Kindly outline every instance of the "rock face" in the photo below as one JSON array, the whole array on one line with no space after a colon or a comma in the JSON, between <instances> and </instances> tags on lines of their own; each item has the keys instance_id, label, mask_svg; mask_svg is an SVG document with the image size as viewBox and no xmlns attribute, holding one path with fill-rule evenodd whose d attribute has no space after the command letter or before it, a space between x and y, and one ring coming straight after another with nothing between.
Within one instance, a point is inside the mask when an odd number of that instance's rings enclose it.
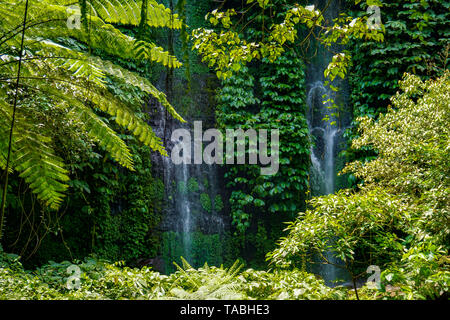
<instances>
[{"instance_id":1,"label":"rock face","mask_svg":"<svg viewBox=\"0 0 450 320\"><path fill-rule=\"evenodd\" d=\"M154 270L158 272L163 272L164 270L164 262L162 258L162 257L159 256L157 257L146 259L139 259L137 262L138 267L142 267L145 266L150 267Z\"/></svg>"},{"instance_id":2,"label":"rock face","mask_svg":"<svg viewBox=\"0 0 450 320\"><path fill-rule=\"evenodd\" d=\"M171 118L162 105L154 101L149 102L148 111L151 117L150 124L158 137L162 139L170 157L164 157L154 152L152 159L154 175L162 179L165 186L165 197L162 222L159 228L163 233L162 255L167 266L172 265L172 261L179 261L180 256L184 257L188 262L197 267L207 261L198 253L209 249L198 247L206 244L193 239L193 233L198 237L204 235L223 235L228 226L227 216L225 207L227 196L224 192L223 175L222 170L217 165L197 164L174 164L171 159L171 152L176 142L171 141L172 131L182 128L189 131L193 142L193 121L201 121L203 132L215 126L213 91L207 75L192 80L193 86L187 100L181 107L173 103L177 110L187 122L183 124ZM171 95L175 97L183 96L183 92L174 91ZM174 88L183 87L175 82ZM163 235L168 232L172 233L170 237ZM191 150L195 150L192 145Z\"/></svg>"}]
</instances>

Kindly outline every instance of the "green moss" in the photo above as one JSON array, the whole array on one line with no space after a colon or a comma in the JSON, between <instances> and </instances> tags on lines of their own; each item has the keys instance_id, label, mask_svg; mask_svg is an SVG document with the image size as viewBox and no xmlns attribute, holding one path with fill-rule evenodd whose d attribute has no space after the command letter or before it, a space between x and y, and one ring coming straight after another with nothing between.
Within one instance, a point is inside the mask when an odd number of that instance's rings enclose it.
<instances>
[{"instance_id":1,"label":"green moss","mask_svg":"<svg viewBox=\"0 0 450 320\"><path fill-rule=\"evenodd\" d=\"M192 193L193 192L197 192L199 189L199 185L197 181L194 177L190 177L187 183L187 187L188 191Z\"/></svg>"},{"instance_id":2,"label":"green moss","mask_svg":"<svg viewBox=\"0 0 450 320\"><path fill-rule=\"evenodd\" d=\"M217 212L221 212L224 207L223 201L221 196L220 195L216 195L214 199L214 210Z\"/></svg>"},{"instance_id":3,"label":"green moss","mask_svg":"<svg viewBox=\"0 0 450 320\"><path fill-rule=\"evenodd\" d=\"M206 212L211 213L212 209L212 205L211 200L208 194L206 193L202 193L200 196L200 203L202 207Z\"/></svg>"},{"instance_id":4,"label":"green moss","mask_svg":"<svg viewBox=\"0 0 450 320\"><path fill-rule=\"evenodd\" d=\"M203 187L206 189L210 188L209 187L209 182L207 178L205 177L203 180Z\"/></svg>"}]
</instances>

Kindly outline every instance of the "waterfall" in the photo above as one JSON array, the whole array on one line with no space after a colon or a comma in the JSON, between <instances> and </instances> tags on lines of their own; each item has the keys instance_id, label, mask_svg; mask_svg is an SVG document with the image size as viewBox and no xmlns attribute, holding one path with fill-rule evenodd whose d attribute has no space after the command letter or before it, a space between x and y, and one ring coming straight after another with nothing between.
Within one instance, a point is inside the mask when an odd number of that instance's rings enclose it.
<instances>
[{"instance_id":1,"label":"waterfall","mask_svg":"<svg viewBox=\"0 0 450 320\"><path fill-rule=\"evenodd\" d=\"M314 47L315 54L308 65L306 87L307 85L307 102L308 110L307 117L310 134L313 144L311 148L311 157L310 182L312 195L316 196L332 194L340 188L337 184L337 171L341 169L337 161L338 154L342 149L343 133L349 122L349 112L346 101L347 91L345 82L338 80L333 81L332 85L340 89L336 92L325 84L324 71L332 57L332 53L315 42ZM345 280L348 276L342 269L335 266L342 263L333 256L331 252L322 253L331 264L320 264L318 268L312 267L313 271L321 275L327 285L334 286L337 279ZM340 1L333 1L324 14L325 19L330 23L332 19L337 17L340 11ZM327 5L325 0L314 1L314 5L321 10ZM332 104L328 99L332 99L336 105ZM336 52L340 48L333 48ZM334 239L330 239L331 245Z\"/></svg>"},{"instance_id":2,"label":"waterfall","mask_svg":"<svg viewBox=\"0 0 450 320\"><path fill-rule=\"evenodd\" d=\"M219 265L223 263L226 226L225 208L225 198L223 182L217 171L221 169L216 165L187 163L173 164L171 157L171 152L177 141L171 141L172 132L177 129L185 129L190 132L192 145L190 150L194 152L193 139L194 141L193 125L194 121L202 121L204 130L215 127L213 119L207 118L202 118L202 114L198 112L198 108L212 108L198 95L204 90L199 89L193 99L198 104L195 114L184 116L188 123L182 124L168 116L164 107L158 104L150 109L153 110L151 125L157 136L162 139L170 157L164 157L155 153L153 159L155 174L164 181L165 189L165 203L160 230L162 234L161 257L164 262L166 274L175 271L172 262L181 263L180 257L184 258L194 267L202 266L206 262L211 265ZM189 159L194 159L192 153Z\"/></svg>"},{"instance_id":3,"label":"waterfall","mask_svg":"<svg viewBox=\"0 0 450 320\"><path fill-rule=\"evenodd\" d=\"M332 115L331 104L323 102L325 94L328 97L333 95L331 89L325 87L322 81L318 81L313 83L307 93L308 117L308 122L310 134L313 140L313 145L311 148L311 186L313 196L325 195L334 193L335 189L336 165L335 163L338 137L341 131L336 125L330 123L337 122L336 117ZM322 264L317 272L320 274L328 285L333 285L333 281L339 278L338 273L339 269L332 265ZM339 264L339 261L329 252L325 252L324 255L328 261L334 264Z\"/></svg>"},{"instance_id":4,"label":"waterfall","mask_svg":"<svg viewBox=\"0 0 450 320\"><path fill-rule=\"evenodd\" d=\"M336 116L333 115L331 103L323 103L324 96L330 97L334 95L331 89L325 87L322 81L316 81L307 92L308 118L309 131L314 140L314 145L311 149L311 156L313 183L313 195L321 195L332 194L335 190L335 177L336 173L335 164L335 158L336 144L339 130L336 125L330 123L337 122Z\"/></svg>"},{"instance_id":5,"label":"waterfall","mask_svg":"<svg viewBox=\"0 0 450 320\"><path fill-rule=\"evenodd\" d=\"M182 192L178 193L179 197L177 202L179 203L178 209L179 213L181 226L178 230L182 230L183 236L183 242L184 256L188 261L191 260L190 252L192 243L191 238L191 227L192 229L191 220L191 204L188 198L187 189ZM188 165L184 163L180 164L181 168L177 168L181 173L181 179L177 179L178 183L181 182L183 186L187 186L189 182L189 178Z\"/></svg>"}]
</instances>

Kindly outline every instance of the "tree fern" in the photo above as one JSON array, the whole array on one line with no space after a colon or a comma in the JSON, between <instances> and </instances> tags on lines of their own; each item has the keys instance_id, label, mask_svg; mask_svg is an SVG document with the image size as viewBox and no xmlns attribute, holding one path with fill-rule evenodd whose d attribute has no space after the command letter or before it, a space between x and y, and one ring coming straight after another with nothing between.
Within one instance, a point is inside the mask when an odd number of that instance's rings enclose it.
<instances>
[{"instance_id":1,"label":"tree fern","mask_svg":"<svg viewBox=\"0 0 450 320\"><path fill-rule=\"evenodd\" d=\"M118 23L128 25L139 25L141 21L141 10L143 1L127 0L128 1L114 0L88 0L88 12L90 8L92 13L106 22L111 23ZM171 10L153 0L147 0L147 10L146 23L151 27L165 27L179 29L182 27L182 23L176 14L172 14Z\"/></svg>"},{"instance_id":2,"label":"tree fern","mask_svg":"<svg viewBox=\"0 0 450 320\"><path fill-rule=\"evenodd\" d=\"M132 156L129 149L123 140L119 138L114 130L113 130L95 114L92 110L79 100L74 98L65 97L59 90L55 90L52 86L45 86L40 89L45 90L46 94L51 95L54 97L59 97L64 101L63 103L70 105L71 109L67 114L67 117L75 121L80 121L88 134L92 138L102 147L110 153L114 160L115 160L123 166L133 171L133 165Z\"/></svg>"},{"instance_id":3,"label":"tree fern","mask_svg":"<svg viewBox=\"0 0 450 320\"><path fill-rule=\"evenodd\" d=\"M181 256L182 266L180 266L174 262L174 264L178 270L177 281L174 283L179 285L170 290L169 295L172 299L185 299L194 300L217 299L228 299L226 300L242 299L244 295L240 291L240 285L237 279L237 275L243 266L243 264L238 260L228 269L214 267L209 267L207 263L202 267L196 270ZM179 282L184 281L189 282L190 286L181 286Z\"/></svg>"},{"instance_id":4,"label":"tree fern","mask_svg":"<svg viewBox=\"0 0 450 320\"><path fill-rule=\"evenodd\" d=\"M49 146L50 138L37 132L40 127L30 126L17 126L15 137L13 141L15 146L13 154L13 162L16 171L20 172L20 177L24 179L40 200L50 207L55 209L61 204L63 192L69 187L63 183L69 181L68 171L63 168L63 161L60 157L56 156L54 150ZM19 118L17 123L21 124L26 123Z\"/></svg>"},{"instance_id":5,"label":"tree fern","mask_svg":"<svg viewBox=\"0 0 450 320\"><path fill-rule=\"evenodd\" d=\"M154 43L128 36L116 28L115 24L139 26L144 17L146 27L181 28L182 23L170 10L152 0L147 0L146 16L142 16L142 1L128 0L84 0L78 2L83 16L81 28L68 28L67 21L71 12L67 8L75 2L68 0L37 0L30 2L28 19L24 28L17 23L23 19L24 1L4 0L0 7L0 101L0 167L4 170L6 163L8 130L11 126L11 93L18 70L18 49L22 40L21 34L25 31L23 64L20 71L19 94L44 96L56 108L64 108L68 122L82 123L83 130L122 166L133 170L132 156L124 141L96 113L96 109L113 117L118 124L132 133L143 143L163 155L168 155L162 143L147 124L134 111L135 107L109 90L108 82L120 83L137 89L157 99L176 120L184 121L168 101L166 95L157 89L145 78L93 53L101 52L105 55L138 62L152 61L173 69L182 65L176 58ZM57 209L62 201L69 177L62 158L56 154L53 137L45 122L37 123L25 113L30 111L20 107L20 100L13 134L10 171L15 170L29 184L30 188L45 205Z\"/></svg>"}]
</instances>

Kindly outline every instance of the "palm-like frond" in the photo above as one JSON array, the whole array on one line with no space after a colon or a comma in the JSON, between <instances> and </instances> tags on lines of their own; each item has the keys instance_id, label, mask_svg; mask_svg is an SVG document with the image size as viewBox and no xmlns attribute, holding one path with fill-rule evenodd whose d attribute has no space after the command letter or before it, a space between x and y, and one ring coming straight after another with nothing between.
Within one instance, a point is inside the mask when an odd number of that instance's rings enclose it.
<instances>
[{"instance_id":1,"label":"palm-like frond","mask_svg":"<svg viewBox=\"0 0 450 320\"><path fill-rule=\"evenodd\" d=\"M99 145L110 153L114 160L115 160L123 166L133 171L133 164L131 152L125 142L117 136L116 132L113 130L92 111L91 108L87 107L80 98L75 96L72 98L65 96L60 90L56 90L52 85L41 86L41 90L44 90L46 94L50 96L54 99L60 99L59 101L70 106L70 110L67 114L68 118L81 122L89 136L95 140Z\"/></svg>"},{"instance_id":2,"label":"palm-like frond","mask_svg":"<svg viewBox=\"0 0 450 320\"><path fill-rule=\"evenodd\" d=\"M30 123L24 115L18 110L16 114L15 128L12 139L12 148L13 150L11 160L12 166L27 183L40 200L52 208L57 208L61 201L63 193L68 187L66 183L69 179L68 172L64 167L63 160L56 155L50 144L51 139L40 132L41 131L40 124ZM4 137L8 136L12 118L12 106L8 105L4 99L0 99L0 112L2 120L0 122L0 136ZM2 148L2 159L0 165L3 169L5 166L6 153L4 148ZM4 143L3 147L7 147Z\"/></svg>"},{"instance_id":3,"label":"palm-like frond","mask_svg":"<svg viewBox=\"0 0 450 320\"><path fill-rule=\"evenodd\" d=\"M185 279L190 284L189 288L175 287L170 290L169 295L174 299L187 299L194 300L217 299L225 299L229 300L240 299L244 296L240 291L240 286L237 280L237 275L243 266L238 259L229 269L209 267L206 262L202 269L195 270L182 256L182 266L180 266L174 262L174 264L181 275L176 279Z\"/></svg>"},{"instance_id":4,"label":"palm-like frond","mask_svg":"<svg viewBox=\"0 0 450 320\"><path fill-rule=\"evenodd\" d=\"M166 95L162 92L156 89L156 87L147 79L127 70L108 61L93 57L92 60L104 70L109 75L117 77L121 79L125 82L136 87L149 94L158 100L168 111L174 118L182 122L186 121L175 111L172 105L168 101Z\"/></svg>"},{"instance_id":5,"label":"palm-like frond","mask_svg":"<svg viewBox=\"0 0 450 320\"><path fill-rule=\"evenodd\" d=\"M183 22L167 8L153 0L145 0L146 10L142 11L143 0L91 0L79 1L84 20L81 28L69 28L67 22L70 15L75 13L67 8L75 4L73 0L37 0L30 2L24 40L25 47L20 74L20 92L46 96L55 107L64 106L68 111L65 118L81 123L86 133L104 149L122 166L133 169L132 156L124 141L94 111L100 110L113 117L118 124L127 129L143 143L163 155L168 155L161 140L124 100L110 92L107 84L109 80L137 88L157 99L176 120L184 121L169 102L165 94L158 90L145 78L110 61L92 54L99 51L112 58L116 57L126 60L157 62L170 68L180 67L182 63L162 48L151 42L136 39L121 32L114 24L139 26L143 17L147 26L156 27L181 28ZM58 208L67 187L68 173L64 168L63 160L55 154L51 134L45 129L46 123L34 123L18 108L12 144L11 166L30 186L39 199L52 208ZM4 0L0 6L0 88L0 167L4 169L8 146L6 142L11 124L11 105L8 97L18 71L17 49L20 45L23 28L19 23L24 11L24 0Z\"/></svg>"},{"instance_id":6,"label":"palm-like frond","mask_svg":"<svg viewBox=\"0 0 450 320\"><path fill-rule=\"evenodd\" d=\"M157 62L169 67L170 68L178 68L182 65L177 59L162 48L155 45L155 44L144 41L136 41L134 45L133 52L137 59L144 60L149 60Z\"/></svg>"},{"instance_id":7,"label":"palm-like frond","mask_svg":"<svg viewBox=\"0 0 450 320\"><path fill-rule=\"evenodd\" d=\"M88 0L88 11L97 16L108 23L118 23L126 25L140 25L141 17L142 0L137 1L133 0L122 1L120 0ZM182 21L178 19L177 14L172 14L171 10L153 0L147 0L147 12L146 23L151 27L167 27L176 29L180 29L182 26Z\"/></svg>"}]
</instances>

